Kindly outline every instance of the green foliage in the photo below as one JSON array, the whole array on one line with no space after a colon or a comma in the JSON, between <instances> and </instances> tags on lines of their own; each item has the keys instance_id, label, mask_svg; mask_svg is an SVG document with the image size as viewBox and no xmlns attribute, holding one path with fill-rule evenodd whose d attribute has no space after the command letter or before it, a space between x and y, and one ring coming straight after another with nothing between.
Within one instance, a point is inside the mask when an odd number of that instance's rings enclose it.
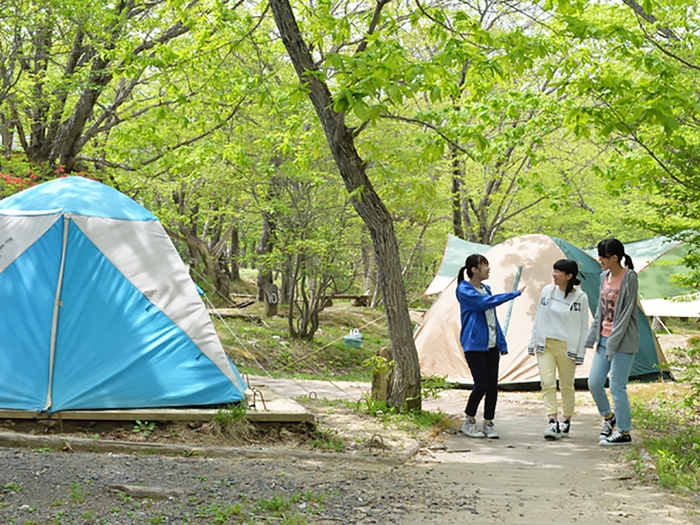
<instances>
[{"instance_id":1,"label":"green foliage","mask_svg":"<svg viewBox=\"0 0 700 525\"><path fill-rule=\"evenodd\" d=\"M452 389L452 384L447 381L445 376L428 376L421 379L422 385L422 394L424 399L434 398L438 398L442 390Z\"/></svg>"},{"instance_id":2,"label":"green foliage","mask_svg":"<svg viewBox=\"0 0 700 525\"><path fill-rule=\"evenodd\" d=\"M241 506L238 504L232 505L228 504L224 506L213 504L208 507L208 511L213 519L212 523L219 524L230 523L230 517L241 515Z\"/></svg>"},{"instance_id":3,"label":"green foliage","mask_svg":"<svg viewBox=\"0 0 700 525\"><path fill-rule=\"evenodd\" d=\"M71 482L70 498L73 503L78 505L84 503L85 499L86 493L85 489L82 483L78 481Z\"/></svg>"},{"instance_id":4,"label":"green foliage","mask_svg":"<svg viewBox=\"0 0 700 525\"><path fill-rule=\"evenodd\" d=\"M343 452L345 449L345 444L338 436L337 430L333 429L323 429L317 426L313 432L313 438L311 443L314 448L336 452Z\"/></svg>"},{"instance_id":5,"label":"green foliage","mask_svg":"<svg viewBox=\"0 0 700 525\"><path fill-rule=\"evenodd\" d=\"M223 435L233 439L239 439L246 438L252 433L252 425L246 420L247 412L247 406L243 403L229 405L224 408L219 408L214 416L213 420L216 427L217 431Z\"/></svg>"},{"instance_id":6,"label":"green foliage","mask_svg":"<svg viewBox=\"0 0 700 525\"><path fill-rule=\"evenodd\" d=\"M689 340L687 349L683 349L679 348L675 349L675 359L668 364L671 368L678 370L677 379L683 382L689 386L689 391L684 400L685 405L692 410L700 411L700 338L694 337Z\"/></svg>"},{"instance_id":7,"label":"green foliage","mask_svg":"<svg viewBox=\"0 0 700 525\"><path fill-rule=\"evenodd\" d=\"M394 361L389 361L384 357L376 354L371 357L363 361L362 364L363 367L369 368L371 375L381 373L385 374L393 370L394 366Z\"/></svg>"},{"instance_id":8,"label":"green foliage","mask_svg":"<svg viewBox=\"0 0 700 525\"><path fill-rule=\"evenodd\" d=\"M222 428L235 423L245 420L247 415L247 407L242 403L230 405L224 408L219 408L214 416L214 422Z\"/></svg>"},{"instance_id":9,"label":"green foliage","mask_svg":"<svg viewBox=\"0 0 700 525\"><path fill-rule=\"evenodd\" d=\"M139 433L146 437L150 434L149 433L154 431L156 427L156 423L152 422L136 420L132 432L136 434Z\"/></svg>"},{"instance_id":10,"label":"green foliage","mask_svg":"<svg viewBox=\"0 0 700 525\"><path fill-rule=\"evenodd\" d=\"M370 395L365 394L357 403L344 402L347 406L351 407L358 412L367 414L378 419L388 425L395 425L405 430L424 430L433 427L448 428L449 424L446 414L440 411L409 410L411 411L401 410L396 407L388 406L385 402L373 399Z\"/></svg>"},{"instance_id":11,"label":"green foliage","mask_svg":"<svg viewBox=\"0 0 700 525\"><path fill-rule=\"evenodd\" d=\"M660 484L665 487L674 490L686 489L696 493L700 488L700 425L697 419L695 410L690 408L684 398L676 399L661 391L655 398L646 399L633 395L631 398L635 428L643 437L644 447L653 457Z\"/></svg>"}]
</instances>

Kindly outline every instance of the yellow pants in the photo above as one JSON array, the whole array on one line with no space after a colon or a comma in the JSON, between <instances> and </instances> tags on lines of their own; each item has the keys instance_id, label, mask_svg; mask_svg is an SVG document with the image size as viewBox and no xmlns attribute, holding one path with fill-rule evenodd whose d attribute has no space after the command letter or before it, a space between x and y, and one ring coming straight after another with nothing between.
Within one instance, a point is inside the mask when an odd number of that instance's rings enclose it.
<instances>
[{"instance_id":1,"label":"yellow pants","mask_svg":"<svg viewBox=\"0 0 700 525\"><path fill-rule=\"evenodd\" d=\"M574 415L575 399L575 393L574 382L576 363L567 357L567 347L566 342L548 338L546 340L544 352L536 354L541 381L542 395L547 415L558 414L558 407L556 391L556 385L557 370L559 377L559 386L561 393L563 417L568 418Z\"/></svg>"}]
</instances>

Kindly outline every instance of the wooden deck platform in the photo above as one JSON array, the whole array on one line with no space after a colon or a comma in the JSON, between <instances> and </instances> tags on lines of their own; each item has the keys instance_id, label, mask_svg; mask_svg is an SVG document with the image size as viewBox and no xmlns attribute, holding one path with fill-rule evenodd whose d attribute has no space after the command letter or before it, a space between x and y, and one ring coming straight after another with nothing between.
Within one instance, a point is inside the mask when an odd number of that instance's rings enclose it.
<instances>
[{"instance_id":1,"label":"wooden deck platform","mask_svg":"<svg viewBox=\"0 0 700 525\"><path fill-rule=\"evenodd\" d=\"M66 420L85 421L133 421L137 420L153 422L158 421L212 421L218 409L178 408L163 408L157 409L98 410L65 411L53 413L50 418L56 421ZM252 385L253 397L248 401L253 405L248 408L247 419L252 422L259 423L316 423L317 417L291 398L276 390L263 385L259 386ZM11 410L0 410L0 419L34 419L38 421L47 421L49 417L46 413L37 414L33 411Z\"/></svg>"}]
</instances>

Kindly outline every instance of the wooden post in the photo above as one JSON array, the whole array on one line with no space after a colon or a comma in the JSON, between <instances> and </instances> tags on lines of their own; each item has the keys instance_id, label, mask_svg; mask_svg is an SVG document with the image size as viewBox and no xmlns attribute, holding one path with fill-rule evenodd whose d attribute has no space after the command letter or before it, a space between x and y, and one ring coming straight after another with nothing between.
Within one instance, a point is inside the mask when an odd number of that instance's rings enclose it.
<instances>
[{"instance_id":1,"label":"wooden post","mask_svg":"<svg viewBox=\"0 0 700 525\"><path fill-rule=\"evenodd\" d=\"M373 400L378 401L386 402L391 392L393 377L393 365L385 369L376 370L373 374L371 384L372 390L371 395ZM377 351L376 355L385 359L387 363L390 363L393 359L391 351L389 348L385 347Z\"/></svg>"},{"instance_id":2,"label":"wooden post","mask_svg":"<svg viewBox=\"0 0 700 525\"><path fill-rule=\"evenodd\" d=\"M278 307L279 299L278 288L275 284L271 283L266 288L264 295L264 312L267 317L277 316L278 312Z\"/></svg>"}]
</instances>

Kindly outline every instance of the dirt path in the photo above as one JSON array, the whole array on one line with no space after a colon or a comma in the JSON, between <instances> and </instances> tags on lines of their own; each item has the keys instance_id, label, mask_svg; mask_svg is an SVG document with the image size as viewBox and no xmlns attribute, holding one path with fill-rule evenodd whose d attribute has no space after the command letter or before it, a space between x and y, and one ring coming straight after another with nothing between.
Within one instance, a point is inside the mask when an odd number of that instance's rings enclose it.
<instances>
[{"instance_id":1,"label":"dirt path","mask_svg":"<svg viewBox=\"0 0 700 525\"><path fill-rule=\"evenodd\" d=\"M602 447L598 443L599 418L593 406L580 406L573 421L570 438L550 442L543 439L542 434L546 422L535 394L506 394L499 401L497 421L501 436L500 440L473 440L456 436L447 440L447 451L435 454L435 458L422 458L425 463L436 462L435 473L447 479L459 479L457 490L471 490L479 496L479 523L671 523L675 524L700 523L700 515L696 512L698 502L672 497L651 483L643 485L633 480L625 461L630 447ZM445 412L459 414L465 405L467 392L451 391L440 399L427 402L428 407L439 407ZM447 513L445 523L459 523L459 514ZM404 523L422 523L419 515L415 520ZM584 392L578 396L585 399L588 395Z\"/></svg>"}]
</instances>

